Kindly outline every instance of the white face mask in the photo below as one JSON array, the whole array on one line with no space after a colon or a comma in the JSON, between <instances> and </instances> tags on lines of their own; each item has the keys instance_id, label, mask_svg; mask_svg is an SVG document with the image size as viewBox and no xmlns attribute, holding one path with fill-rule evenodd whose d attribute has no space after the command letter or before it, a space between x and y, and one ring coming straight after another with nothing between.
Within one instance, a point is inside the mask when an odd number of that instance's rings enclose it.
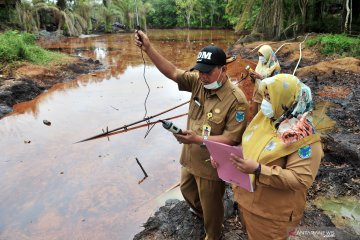
<instances>
[{"instance_id":1,"label":"white face mask","mask_svg":"<svg viewBox=\"0 0 360 240\"><path fill-rule=\"evenodd\" d=\"M265 99L263 99L261 105L261 110L264 115L269 118L272 118L274 116L274 112L272 106L272 104Z\"/></svg>"},{"instance_id":2,"label":"white face mask","mask_svg":"<svg viewBox=\"0 0 360 240\"><path fill-rule=\"evenodd\" d=\"M262 62L260 63L265 64L266 62L266 60L264 56L259 56L259 62Z\"/></svg>"},{"instance_id":3,"label":"white face mask","mask_svg":"<svg viewBox=\"0 0 360 240\"><path fill-rule=\"evenodd\" d=\"M204 88L211 90L217 89L221 87L222 85L222 83L217 81L214 82L209 84L204 85Z\"/></svg>"},{"instance_id":4,"label":"white face mask","mask_svg":"<svg viewBox=\"0 0 360 240\"><path fill-rule=\"evenodd\" d=\"M211 90L214 90L220 88L222 86L222 82L218 82L218 81L223 70L223 68L221 68L221 70L217 78L217 80L209 84L204 85L204 88Z\"/></svg>"}]
</instances>

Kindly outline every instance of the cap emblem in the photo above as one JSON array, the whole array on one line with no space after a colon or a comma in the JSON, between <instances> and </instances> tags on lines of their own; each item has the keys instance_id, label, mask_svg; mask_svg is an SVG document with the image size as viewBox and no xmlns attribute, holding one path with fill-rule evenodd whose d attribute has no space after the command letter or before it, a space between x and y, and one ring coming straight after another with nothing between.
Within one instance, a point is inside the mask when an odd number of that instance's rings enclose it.
<instances>
[{"instance_id":1,"label":"cap emblem","mask_svg":"<svg viewBox=\"0 0 360 240\"><path fill-rule=\"evenodd\" d=\"M211 60L211 58L212 52L199 52L197 59L197 61L201 61L205 59L210 60Z\"/></svg>"}]
</instances>

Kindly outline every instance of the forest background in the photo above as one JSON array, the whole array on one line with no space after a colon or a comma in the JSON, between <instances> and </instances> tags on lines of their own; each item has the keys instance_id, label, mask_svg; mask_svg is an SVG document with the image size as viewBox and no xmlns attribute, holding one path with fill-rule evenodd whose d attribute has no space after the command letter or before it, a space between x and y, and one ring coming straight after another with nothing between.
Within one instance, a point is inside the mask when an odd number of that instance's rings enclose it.
<instances>
[{"instance_id":1,"label":"forest background","mask_svg":"<svg viewBox=\"0 0 360 240\"><path fill-rule=\"evenodd\" d=\"M74 36L98 32L132 31L137 24L137 19L142 29L153 28L171 28L208 29L221 28L232 29L240 35L252 35L259 39L269 39L276 40L294 37L305 32L332 33L344 33L358 38L360 30L360 1L346 0L0 0L0 31L12 30L16 29L34 33L44 30L51 32L58 31L63 35Z\"/></svg>"}]
</instances>

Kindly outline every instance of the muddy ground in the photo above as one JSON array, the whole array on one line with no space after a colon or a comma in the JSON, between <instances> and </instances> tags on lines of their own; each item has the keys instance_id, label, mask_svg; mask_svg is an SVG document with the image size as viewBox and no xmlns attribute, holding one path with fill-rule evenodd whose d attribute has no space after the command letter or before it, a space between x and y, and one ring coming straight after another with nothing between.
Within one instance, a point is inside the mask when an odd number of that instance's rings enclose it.
<instances>
[{"instance_id":1,"label":"muddy ground","mask_svg":"<svg viewBox=\"0 0 360 240\"><path fill-rule=\"evenodd\" d=\"M16 69L8 70L7 66L2 70L0 70L0 118L9 113L12 112L12 107L18 103L31 100L54 85L58 83L70 81L80 75L100 70L105 67L97 60L85 58L73 58L69 59L66 59L66 64L51 65L46 67L27 63L20 63Z\"/></svg>"},{"instance_id":2,"label":"muddy ground","mask_svg":"<svg viewBox=\"0 0 360 240\"><path fill-rule=\"evenodd\" d=\"M326 114L337 123L334 127L322 133L322 140L324 144L325 156L321 164L319 172L315 182L308 192L308 202L301 226L318 227L335 227L329 216L315 206L315 199L323 196L327 198L347 196L352 196L360 201L360 172L359 168L360 144L360 102L359 98L360 92L360 59L337 56L326 57L320 54L317 46L311 48L303 47L302 52L302 59L296 72L297 77L310 86L314 94L315 103L326 102L327 109ZM75 59L71 63L48 67L42 67L25 64L9 74L0 71L0 118L11 111L14 104L32 99L55 84L75 79L78 75L99 70L104 68L102 64L91 59ZM201 239L204 233L202 224L200 219L192 214L185 202L176 200L168 200L144 225L144 230L136 235L133 239ZM231 190L226 193L226 220L224 224L224 239L246 239L246 236L238 219L236 206L233 202ZM292 73L296 67L299 56L299 42L292 43L281 48L277 54L282 67L283 72ZM237 43L227 51L229 55L237 55L247 59L257 60L256 51L251 50L262 43L256 42L248 44ZM336 226L336 239L356 239L360 238L351 228ZM284 42L266 42L276 49L281 46Z\"/></svg>"}]
</instances>

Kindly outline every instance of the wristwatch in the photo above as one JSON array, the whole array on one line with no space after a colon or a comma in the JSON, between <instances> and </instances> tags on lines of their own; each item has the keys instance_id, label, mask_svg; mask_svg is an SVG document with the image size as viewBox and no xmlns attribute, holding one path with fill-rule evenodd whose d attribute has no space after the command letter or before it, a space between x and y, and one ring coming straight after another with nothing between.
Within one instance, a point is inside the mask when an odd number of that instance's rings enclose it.
<instances>
[{"instance_id":1,"label":"wristwatch","mask_svg":"<svg viewBox=\"0 0 360 240\"><path fill-rule=\"evenodd\" d=\"M259 163L257 168L254 173L256 178L260 178L259 177L261 173L261 164Z\"/></svg>"}]
</instances>

